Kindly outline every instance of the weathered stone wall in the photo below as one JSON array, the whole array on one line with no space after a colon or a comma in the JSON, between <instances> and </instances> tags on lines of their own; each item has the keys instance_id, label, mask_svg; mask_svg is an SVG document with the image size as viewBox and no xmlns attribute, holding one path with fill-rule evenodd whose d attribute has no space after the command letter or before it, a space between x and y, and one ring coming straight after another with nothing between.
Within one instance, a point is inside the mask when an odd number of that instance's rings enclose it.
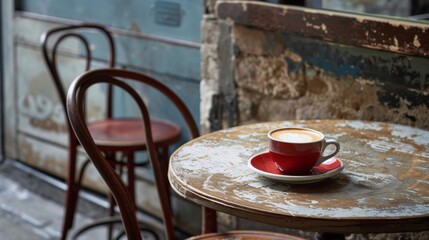
<instances>
[{"instance_id":1,"label":"weathered stone wall","mask_svg":"<svg viewBox=\"0 0 429 240\"><path fill-rule=\"evenodd\" d=\"M297 37L285 37L282 33L267 32L234 25L231 36L234 40L235 56L235 65L234 78L237 92L239 121L243 123L275 120L296 119L324 119L328 118L349 119L359 119L394 122L429 129L429 106L427 99L429 83L426 79L429 75L425 70L417 68L417 62L424 60L416 58L392 56L393 57L382 56L376 51L328 44L313 40L308 40ZM324 63L316 65L315 57L323 58ZM351 71L347 74L342 71L358 69L359 73ZM291 46L287 44L301 44L301 47ZM381 65L381 59L389 63ZM421 86L416 86L412 81L418 82ZM401 61L397 65L394 61ZM332 58L335 53L337 58Z\"/></svg>"},{"instance_id":2,"label":"weathered stone wall","mask_svg":"<svg viewBox=\"0 0 429 240\"><path fill-rule=\"evenodd\" d=\"M206 17L202 23L202 43L201 120L203 132L207 132L218 127L227 127L233 124L240 125L254 122L295 119L359 119L391 122L429 129L429 64L429 60L426 56L410 55L359 46L346 45L302 35L269 30L235 23L230 18L219 18L214 14ZM275 227L255 223L221 214L220 218L227 229L251 228L268 230ZM428 236L427 232L416 233L361 235L350 235L348 239L423 239ZM208 11L215 9L214 1L206 1ZM291 232L309 238L313 233ZM223 124L213 127L221 118ZM397 50L394 45L391 49Z\"/></svg>"},{"instance_id":3,"label":"weathered stone wall","mask_svg":"<svg viewBox=\"0 0 429 240\"><path fill-rule=\"evenodd\" d=\"M220 19L213 15L204 19L202 26L202 79L201 90L203 101L201 108L203 130L208 131L213 128L213 112L223 111L223 119L234 113L224 111L234 97L236 109L235 124L244 124L253 122L294 119L326 119L330 118L386 121L429 129L429 58L376 50L363 47L339 44L296 34L275 31L237 24L228 18ZM213 103L213 95L222 95L220 102ZM208 9L214 9L213 1L207 1ZM395 49L395 46L387 46L386 49ZM232 49L229 53L226 49Z\"/></svg>"}]
</instances>

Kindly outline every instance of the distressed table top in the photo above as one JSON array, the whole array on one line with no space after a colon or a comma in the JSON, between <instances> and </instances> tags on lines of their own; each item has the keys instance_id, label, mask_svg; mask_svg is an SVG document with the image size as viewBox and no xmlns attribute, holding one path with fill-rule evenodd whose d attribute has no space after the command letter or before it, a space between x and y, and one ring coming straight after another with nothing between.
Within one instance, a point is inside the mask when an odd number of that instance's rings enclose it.
<instances>
[{"instance_id":1,"label":"distressed table top","mask_svg":"<svg viewBox=\"0 0 429 240\"><path fill-rule=\"evenodd\" d=\"M312 231L323 231L343 233L390 232L429 230L429 131L399 125L375 122L330 120L312 120L262 123L242 126L207 134L184 145L171 156L169 174L170 183L175 191L182 196L204 206L234 215L280 226ZM246 164L252 155L267 150L267 132L271 129L289 126L308 127L324 132L327 138L335 138L341 143L341 149L337 156L345 165L344 170L337 176L321 182L303 185L294 185L270 180L251 171Z\"/></svg>"}]
</instances>

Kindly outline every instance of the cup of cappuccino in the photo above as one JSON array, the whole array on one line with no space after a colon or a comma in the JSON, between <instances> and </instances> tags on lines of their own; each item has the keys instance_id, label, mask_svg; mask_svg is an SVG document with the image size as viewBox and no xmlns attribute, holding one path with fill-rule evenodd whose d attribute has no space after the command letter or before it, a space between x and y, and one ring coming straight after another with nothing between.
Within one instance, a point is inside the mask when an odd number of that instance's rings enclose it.
<instances>
[{"instance_id":1,"label":"cup of cappuccino","mask_svg":"<svg viewBox=\"0 0 429 240\"><path fill-rule=\"evenodd\" d=\"M272 155L273 161L279 170L286 174L297 175L308 174L312 168L331 158L337 154L340 148L340 144L334 139L326 139L323 133L309 128L296 128L293 127L289 128L281 128L272 130L268 133L269 143L269 150ZM325 155L323 154L327 145L331 145L335 146L335 150Z\"/></svg>"}]
</instances>

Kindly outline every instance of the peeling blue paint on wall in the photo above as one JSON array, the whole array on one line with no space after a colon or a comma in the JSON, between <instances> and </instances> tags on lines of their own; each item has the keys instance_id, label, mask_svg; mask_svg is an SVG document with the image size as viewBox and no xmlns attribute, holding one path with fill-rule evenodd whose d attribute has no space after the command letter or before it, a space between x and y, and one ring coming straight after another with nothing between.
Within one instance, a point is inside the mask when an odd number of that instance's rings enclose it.
<instances>
[{"instance_id":1,"label":"peeling blue paint on wall","mask_svg":"<svg viewBox=\"0 0 429 240\"><path fill-rule=\"evenodd\" d=\"M332 73L339 79L342 77L360 78L372 81L379 86L378 99L381 103L393 108L399 108L402 103L406 103L407 108L412 109L421 106L429 107L429 95L427 91L429 87L429 59L420 57L414 57L368 49L325 42L318 40L288 35L284 35L284 41L285 51L289 51L299 55L303 60L300 62L295 62L285 57L288 65L288 71L293 72L304 69L304 64L310 64ZM414 116L408 116L412 120Z\"/></svg>"},{"instance_id":2,"label":"peeling blue paint on wall","mask_svg":"<svg viewBox=\"0 0 429 240\"><path fill-rule=\"evenodd\" d=\"M413 57L374 50L324 42L307 38L285 35L284 40L286 49L295 53L301 56L303 60L300 65L305 63L313 65L333 73L339 77L344 76L348 76L356 78L360 77L369 80L373 80L380 84L385 84L385 83L402 85L409 88L422 89L429 87L429 59L418 57ZM296 65L289 70L294 71L299 69Z\"/></svg>"}]
</instances>

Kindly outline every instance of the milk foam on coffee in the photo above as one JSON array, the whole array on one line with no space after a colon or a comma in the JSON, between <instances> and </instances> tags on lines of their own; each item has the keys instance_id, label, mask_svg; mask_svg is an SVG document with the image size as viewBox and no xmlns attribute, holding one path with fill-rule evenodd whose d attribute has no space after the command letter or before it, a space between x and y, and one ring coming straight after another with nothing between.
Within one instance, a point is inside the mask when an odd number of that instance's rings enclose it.
<instances>
[{"instance_id":1,"label":"milk foam on coffee","mask_svg":"<svg viewBox=\"0 0 429 240\"><path fill-rule=\"evenodd\" d=\"M307 143L317 141L319 140L323 137L321 136L315 132L304 130L291 129L289 130L284 130L275 132L271 135L275 138L281 141L287 142L300 143Z\"/></svg>"}]
</instances>

